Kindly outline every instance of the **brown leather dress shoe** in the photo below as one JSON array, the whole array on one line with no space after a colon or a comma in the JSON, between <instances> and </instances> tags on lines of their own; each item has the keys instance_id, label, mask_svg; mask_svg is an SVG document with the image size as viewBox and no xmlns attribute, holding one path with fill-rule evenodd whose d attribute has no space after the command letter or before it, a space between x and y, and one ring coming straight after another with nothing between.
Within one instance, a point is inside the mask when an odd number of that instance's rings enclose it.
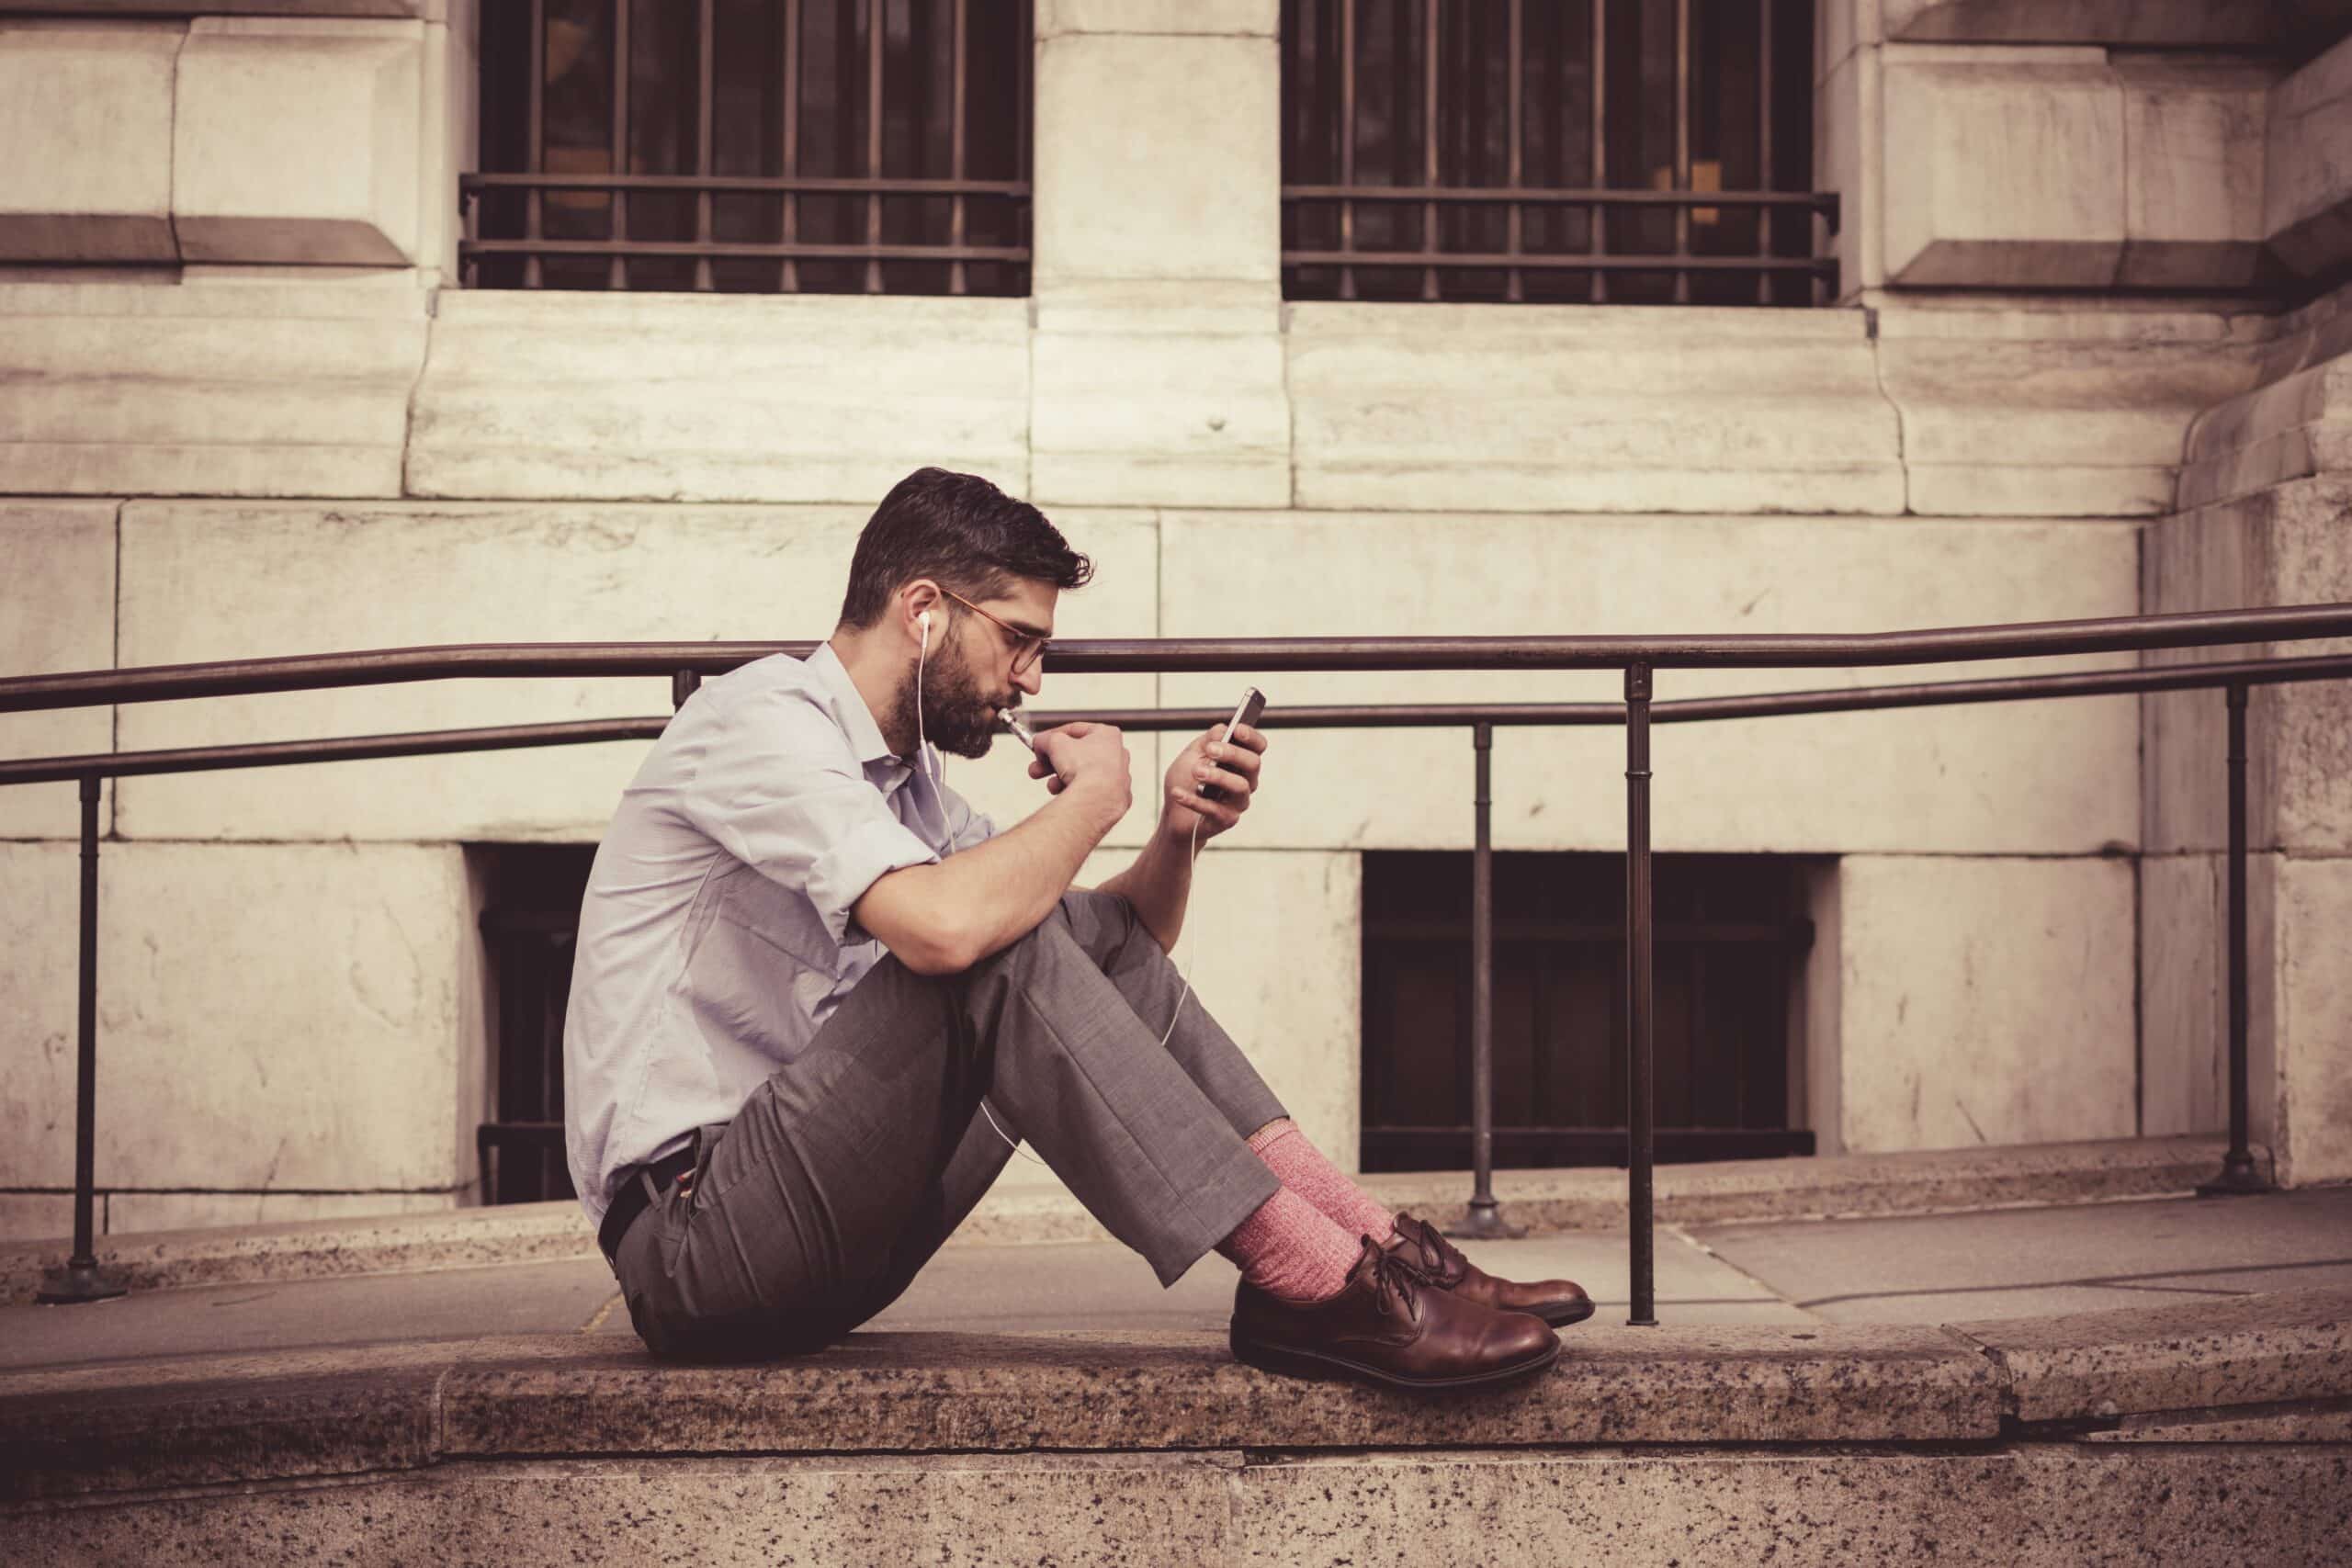
<instances>
[{"instance_id":1,"label":"brown leather dress shoe","mask_svg":"<svg viewBox=\"0 0 2352 1568\"><path fill-rule=\"evenodd\" d=\"M1390 1248L1411 1270L1444 1292L1498 1311L1530 1314L1558 1328L1591 1317L1596 1306L1579 1284L1563 1279L1524 1283L1500 1279L1480 1269L1434 1227L1401 1212L1396 1216L1396 1239Z\"/></svg>"},{"instance_id":2,"label":"brown leather dress shoe","mask_svg":"<svg viewBox=\"0 0 2352 1568\"><path fill-rule=\"evenodd\" d=\"M1541 1371L1555 1361L1561 1348L1556 1336L1541 1321L1526 1314L1497 1312L1429 1285L1392 1252L1365 1236L1363 1257L1350 1272L1345 1289L1329 1301L1306 1304L1283 1302L1244 1280L1237 1290L1229 1342L1237 1359L1269 1371L1312 1378L1345 1378L1408 1390L1444 1390L1500 1382Z\"/></svg>"}]
</instances>

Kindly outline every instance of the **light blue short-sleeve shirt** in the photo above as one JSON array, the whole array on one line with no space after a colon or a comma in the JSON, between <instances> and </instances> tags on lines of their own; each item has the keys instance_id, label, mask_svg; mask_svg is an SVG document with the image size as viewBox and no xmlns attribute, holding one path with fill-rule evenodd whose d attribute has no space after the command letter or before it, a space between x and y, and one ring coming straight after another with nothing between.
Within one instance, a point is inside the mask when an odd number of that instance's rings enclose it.
<instances>
[{"instance_id":1,"label":"light blue short-sleeve shirt","mask_svg":"<svg viewBox=\"0 0 2352 1568\"><path fill-rule=\"evenodd\" d=\"M774 655L706 682L675 715L628 789L599 847L582 908L564 1042L567 1147L571 1176L592 1221L602 1221L617 1172L681 1147L695 1127L730 1121L755 1086L804 1050L836 1006L886 953L851 917L854 904L881 875L978 844L996 831L989 818L888 750L877 724L830 646L803 661Z\"/></svg>"}]
</instances>

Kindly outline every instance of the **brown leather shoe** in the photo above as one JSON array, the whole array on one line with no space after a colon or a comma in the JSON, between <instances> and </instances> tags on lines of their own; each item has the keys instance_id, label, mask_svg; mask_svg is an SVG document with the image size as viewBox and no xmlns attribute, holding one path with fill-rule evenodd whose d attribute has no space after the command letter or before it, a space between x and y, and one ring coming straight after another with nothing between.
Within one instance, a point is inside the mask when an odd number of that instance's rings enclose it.
<instances>
[{"instance_id":1,"label":"brown leather shoe","mask_svg":"<svg viewBox=\"0 0 2352 1568\"><path fill-rule=\"evenodd\" d=\"M1596 1306L1579 1284L1563 1279L1524 1283L1500 1279L1480 1269L1434 1227L1401 1212L1396 1216L1396 1238L1390 1248L1411 1270L1444 1292L1498 1311L1531 1314L1555 1327L1579 1323L1592 1315Z\"/></svg>"},{"instance_id":2,"label":"brown leather shoe","mask_svg":"<svg viewBox=\"0 0 2352 1568\"><path fill-rule=\"evenodd\" d=\"M1539 1320L1526 1314L1497 1312L1429 1285L1397 1256L1368 1237L1343 1290L1330 1301L1308 1304L1284 1303L1244 1280L1238 1286L1229 1339L1236 1359L1262 1370L1301 1377L1353 1379L1408 1390L1441 1390L1501 1382L1540 1371L1554 1362L1561 1348L1556 1336Z\"/></svg>"}]
</instances>

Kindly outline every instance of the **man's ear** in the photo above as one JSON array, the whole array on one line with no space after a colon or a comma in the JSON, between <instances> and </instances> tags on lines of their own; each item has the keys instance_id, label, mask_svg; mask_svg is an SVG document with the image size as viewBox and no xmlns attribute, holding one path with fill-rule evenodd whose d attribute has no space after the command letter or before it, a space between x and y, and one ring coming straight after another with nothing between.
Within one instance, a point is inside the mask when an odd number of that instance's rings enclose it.
<instances>
[{"instance_id":1,"label":"man's ear","mask_svg":"<svg viewBox=\"0 0 2352 1568\"><path fill-rule=\"evenodd\" d=\"M924 639L924 617L928 615L930 640L935 644L944 634L945 618L942 593L937 584L930 579L916 579L903 587L899 595L903 624L911 638L920 645Z\"/></svg>"}]
</instances>

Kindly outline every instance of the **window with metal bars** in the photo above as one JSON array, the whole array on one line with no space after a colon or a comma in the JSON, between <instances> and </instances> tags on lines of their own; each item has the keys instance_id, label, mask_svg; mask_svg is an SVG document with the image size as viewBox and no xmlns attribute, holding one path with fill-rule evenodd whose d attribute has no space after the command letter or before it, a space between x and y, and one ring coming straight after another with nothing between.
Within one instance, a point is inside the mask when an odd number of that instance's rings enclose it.
<instances>
[{"instance_id":1,"label":"window with metal bars","mask_svg":"<svg viewBox=\"0 0 2352 1568\"><path fill-rule=\"evenodd\" d=\"M1654 861L1657 1157L1667 1162L1812 1155L1815 1134L1792 1125L1791 1023L1814 927L1803 915L1802 863L1792 856L1661 854ZM1498 852L1494 855L1492 1043L1495 1166L1505 1168L1622 1165L1626 1157L1623 855L1566 852ZM1471 855L1457 852L1377 852L1363 855L1362 1168L1368 1171L1466 1169L1471 1166Z\"/></svg>"},{"instance_id":2,"label":"window with metal bars","mask_svg":"<svg viewBox=\"0 0 2352 1568\"><path fill-rule=\"evenodd\" d=\"M469 856L483 897L480 922L492 1021L489 1120L477 1127L477 1150L485 1205L572 1198L564 1142L563 1036L580 910L594 858L593 845L476 845Z\"/></svg>"},{"instance_id":3,"label":"window with metal bars","mask_svg":"<svg viewBox=\"0 0 2352 1568\"><path fill-rule=\"evenodd\" d=\"M1812 191L1812 0L1283 0L1283 280L1286 299L1812 306L1835 298L1838 265L1820 247L1838 218L1836 195Z\"/></svg>"},{"instance_id":4,"label":"window with metal bars","mask_svg":"<svg viewBox=\"0 0 2352 1568\"><path fill-rule=\"evenodd\" d=\"M467 214L460 265L467 283L484 288L1022 296L1029 292L1031 5L1029 0L506 0L482 8L480 171L460 182Z\"/></svg>"}]
</instances>

